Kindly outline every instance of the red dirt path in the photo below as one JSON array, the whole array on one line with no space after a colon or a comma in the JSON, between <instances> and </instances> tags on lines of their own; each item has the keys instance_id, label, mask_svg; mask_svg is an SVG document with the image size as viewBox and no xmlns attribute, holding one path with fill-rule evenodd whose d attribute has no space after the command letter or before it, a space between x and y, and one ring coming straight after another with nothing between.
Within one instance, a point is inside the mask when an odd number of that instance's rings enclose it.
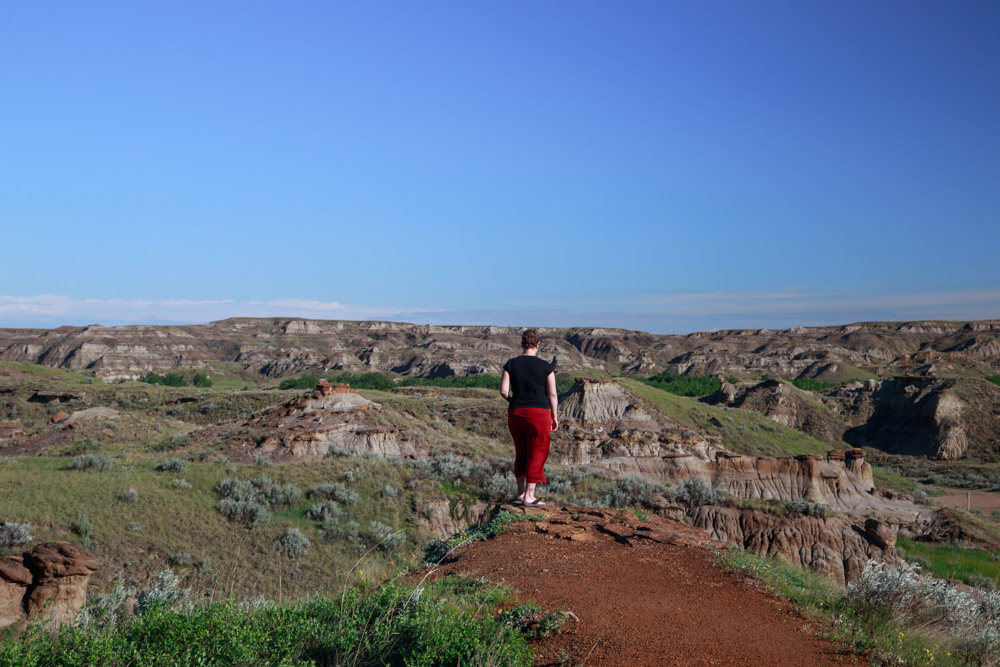
<instances>
[{"instance_id":1,"label":"red dirt path","mask_svg":"<svg viewBox=\"0 0 1000 667\"><path fill-rule=\"evenodd\" d=\"M703 547L634 540L623 543L599 529L586 539L564 539L538 531L538 527L525 522L499 537L465 547L433 575L458 574L483 577L515 587L521 601L533 600L547 612L558 608L575 613L579 621L567 620L560 635L535 643L537 665L579 664L584 661L587 666L622 665L637 667L674 665L783 666L866 664L863 658L838 650L787 603L755 588L747 581L712 564L712 552Z\"/></svg>"}]
</instances>

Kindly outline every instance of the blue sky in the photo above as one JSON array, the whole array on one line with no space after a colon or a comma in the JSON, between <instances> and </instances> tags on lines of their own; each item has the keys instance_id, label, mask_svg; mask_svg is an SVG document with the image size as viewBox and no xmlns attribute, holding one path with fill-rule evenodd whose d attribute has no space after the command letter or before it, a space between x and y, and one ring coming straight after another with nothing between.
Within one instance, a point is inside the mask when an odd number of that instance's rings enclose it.
<instances>
[{"instance_id":1,"label":"blue sky","mask_svg":"<svg viewBox=\"0 0 1000 667\"><path fill-rule=\"evenodd\" d=\"M1000 5L995 2L403 2L244 2L0 3L0 326L204 321L237 315L399 319L418 322L621 326L663 332L889 319L1000 317L1000 76Z\"/></svg>"}]
</instances>

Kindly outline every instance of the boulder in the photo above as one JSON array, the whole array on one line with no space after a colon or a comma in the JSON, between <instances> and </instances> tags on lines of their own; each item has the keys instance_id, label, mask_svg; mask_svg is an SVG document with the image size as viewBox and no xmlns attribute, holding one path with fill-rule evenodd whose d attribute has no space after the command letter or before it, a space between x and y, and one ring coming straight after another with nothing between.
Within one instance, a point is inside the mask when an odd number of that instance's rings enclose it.
<instances>
[{"instance_id":1,"label":"boulder","mask_svg":"<svg viewBox=\"0 0 1000 667\"><path fill-rule=\"evenodd\" d=\"M86 600L87 585L92 574L99 569L100 565L94 554L85 549L67 542L47 542L36 545L32 552L25 554L21 562L21 569L14 568L15 575L24 579L24 570L30 572L31 580L27 587L20 606L27 621L39 621L56 625L72 622Z\"/></svg>"},{"instance_id":2,"label":"boulder","mask_svg":"<svg viewBox=\"0 0 1000 667\"><path fill-rule=\"evenodd\" d=\"M865 521L864 527L866 536L877 546L883 549L887 549L895 546L898 530L898 526L893 526L883 521L874 518L870 518Z\"/></svg>"},{"instance_id":3,"label":"boulder","mask_svg":"<svg viewBox=\"0 0 1000 667\"><path fill-rule=\"evenodd\" d=\"M19 557L10 557L0 560L0 629L16 625L25 619L23 604L26 592L33 580L31 572L24 567Z\"/></svg>"}]
</instances>

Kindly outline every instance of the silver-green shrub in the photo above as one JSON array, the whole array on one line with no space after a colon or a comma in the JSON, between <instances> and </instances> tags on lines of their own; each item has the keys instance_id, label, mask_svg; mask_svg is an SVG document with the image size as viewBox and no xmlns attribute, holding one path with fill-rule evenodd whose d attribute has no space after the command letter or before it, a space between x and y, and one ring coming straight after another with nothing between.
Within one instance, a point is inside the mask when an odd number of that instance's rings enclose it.
<instances>
[{"instance_id":1,"label":"silver-green shrub","mask_svg":"<svg viewBox=\"0 0 1000 667\"><path fill-rule=\"evenodd\" d=\"M0 547L5 548L15 547L32 542L34 538L30 531L31 524L25 523L5 522L0 527Z\"/></svg>"},{"instance_id":2,"label":"silver-green shrub","mask_svg":"<svg viewBox=\"0 0 1000 667\"><path fill-rule=\"evenodd\" d=\"M294 558L305 554L311 546L311 544L307 537L295 528L288 528L284 534L276 541L276 546L281 553L290 558Z\"/></svg>"},{"instance_id":3,"label":"silver-green shrub","mask_svg":"<svg viewBox=\"0 0 1000 667\"><path fill-rule=\"evenodd\" d=\"M945 635L957 643L960 649L977 664L989 666L1000 664L1000 592L976 594L962 592L947 582L918 574L918 568L905 562L894 568L870 559L866 565L861 576L848 590L847 601L856 607L861 606L865 611L904 626L919 627L925 633Z\"/></svg>"},{"instance_id":4,"label":"silver-green shrub","mask_svg":"<svg viewBox=\"0 0 1000 667\"><path fill-rule=\"evenodd\" d=\"M516 494L516 481L512 474L495 473L488 476L484 481L482 495L486 500L495 501L511 498Z\"/></svg>"},{"instance_id":5,"label":"silver-green shrub","mask_svg":"<svg viewBox=\"0 0 1000 667\"><path fill-rule=\"evenodd\" d=\"M134 488L130 488L118 496L118 499L123 502L132 503L138 502L139 498L139 494Z\"/></svg>"},{"instance_id":6,"label":"silver-green shrub","mask_svg":"<svg viewBox=\"0 0 1000 667\"><path fill-rule=\"evenodd\" d=\"M364 538L368 545L389 552L394 551L400 547L405 541L405 534L401 531L393 531L392 527L377 520L372 520L369 524L365 532Z\"/></svg>"},{"instance_id":7,"label":"silver-green shrub","mask_svg":"<svg viewBox=\"0 0 1000 667\"><path fill-rule=\"evenodd\" d=\"M688 480L675 489L666 492L666 497L690 508L716 503L729 495L729 494L722 491L712 491L709 487L699 480Z\"/></svg>"},{"instance_id":8,"label":"silver-green shrub","mask_svg":"<svg viewBox=\"0 0 1000 667\"><path fill-rule=\"evenodd\" d=\"M307 495L311 498L320 499L333 499L345 505L354 505L360 500L360 496L356 492L349 490L344 484L337 482L320 485L309 491Z\"/></svg>"},{"instance_id":9,"label":"silver-green shrub","mask_svg":"<svg viewBox=\"0 0 1000 667\"><path fill-rule=\"evenodd\" d=\"M604 496L603 502L606 506L623 508L638 505L651 505L658 497L662 497L666 490L663 485L650 483L637 477L625 476L615 480L612 487Z\"/></svg>"},{"instance_id":10,"label":"silver-green shrub","mask_svg":"<svg viewBox=\"0 0 1000 667\"><path fill-rule=\"evenodd\" d=\"M324 521L329 517L336 517L342 514L339 505L334 501L328 501L326 502L313 504L306 513L306 519L313 521Z\"/></svg>"},{"instance_id":11,"label":"silver-green shrub","mask_svg":"<svg viewBox=\"0 0 1000 667\"><path fill-rule=\"evenodd\" d=\"M188 461L184 459L174 458L163 462L154 467L154 470L160 472L180 472L187 468Z\"/></svg>"},{"instance_id":12,"label":"silver-green shrub","mask_svg":"<svg viewBox=\"0 0 1000 667\"><path fill-rule=\"evenodd\" d=\"M70 465L71 469L83 470L92 468L99 471L108 470L112 465L112 460L109 456L102 454L85 454L74 457Z\"/></svg>"},{"instance_id":13,"label":"silver-green shrub","mask_svg":"<svg viewBox=\"0 0 1000 667\"><path fill-rule=\"evenodd\" d=\"M473 469L473 465L471 461L465 457L454 455L446 454L436 457L435 462L435 473L440 479L449 480L467 480L471 474Z\"/></svg>"}]
</instances>

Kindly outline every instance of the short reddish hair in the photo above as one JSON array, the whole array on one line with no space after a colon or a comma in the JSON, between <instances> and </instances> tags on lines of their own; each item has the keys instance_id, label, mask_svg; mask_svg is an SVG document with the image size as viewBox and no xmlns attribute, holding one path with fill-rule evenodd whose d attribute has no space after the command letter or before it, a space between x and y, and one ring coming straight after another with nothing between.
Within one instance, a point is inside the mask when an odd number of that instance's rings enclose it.
<instances>
[{"instance_id":1,"label":"short reddish hair","mask_svg":"<svg viewBox=\"0 0 1000 667\"><path fill-rule=\"evenodd\" d=\"M537 329L531 328L524 331L521 338L521 345L523 349L526 349L539 346L539 335Z\"/></svg>"}]
</instances>

